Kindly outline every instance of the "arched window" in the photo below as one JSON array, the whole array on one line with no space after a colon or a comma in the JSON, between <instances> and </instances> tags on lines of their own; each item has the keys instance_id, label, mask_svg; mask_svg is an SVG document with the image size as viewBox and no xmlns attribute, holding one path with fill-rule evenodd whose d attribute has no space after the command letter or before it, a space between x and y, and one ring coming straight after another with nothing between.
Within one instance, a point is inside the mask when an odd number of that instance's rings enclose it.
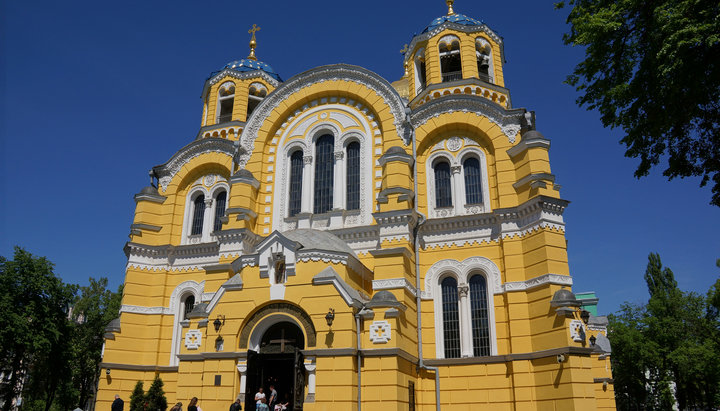
<instances>
[{"instance_id":1,"label":"arched window","mask_svg":"<svg viewBox=\"0 0 720 411\"><path fill-rule=\"evenodd\" d=\"M346 201L347 203L346 210L355 210L360 208L360 146L359 142L353 142L347 145L347 161L346 180L347 188Z\"/></svg>"},{"instance_id":2,"label":"arched window","mask_svg":"<svg viewBox=\"0 0 720 411\"><path fill-rule=\"evenodd\" d=\"M251 84L249 88L247 116L249 118L251 114L260 103L264 99L267 94L267 88L263 84L255 82Z\"/></svg>"},{"instance_id":3,"label":"arched window","mask_svg":"<svg viewBox=\"0 0 720 411\"><path fill-rule=\"evenodd\" d=\"M218 100L218 116L217 123L221 123L228 122L232 120L232 115L234 103L235 92L235 88L234 83L228 82L221 85L219 89Z\"/></svg>"},{"instance_id":4,"label":"arched window","mask_svg":"<svg viewBox=\"0 0 720 411\"><path fill-rule=\"evenodd\" d=\"M461 354L460 340L459 321L458 294L457 280L452 277L446 277L441 281L442 299L443 332L444 344L444 350L445 358L459 358Z\"/></svg>"},{"instance_id":5,"label":"arched window","mask_svg":"<svg viewBox=\"0 0 720 411\"><path fill-rule=\"evenodd\" d=\"M477 204L482 203L482 193L481 176L480 163L478 159L474 157L469 157L463 162L464 180L465 184L466 204Z\"/></svg>"},{"instance_id":6,"label":"arched window","mask_svg":"<svg viewBox=\"0 0 720 411\"><path fill-rule=\"evenodd\" d=\"M184 299L183 304L182 319L184 320L188 319L189 312L190 313L193 309L195 304L195 298L193 295L189 295Z\"/></svg>"},{"instance_id":7,"label":"arched window","mask_svg":"<svg viewBox=\"0 0 720 411\"><path fill-rule=\"evenodd\" d=\"M460 40L455 36L449 35L442 38L439 42L440 64L443 82L448 82L462 79L462 67L460 51Z\"/></svg>"},{"instance_id":8,"label":"arched window","mask_svg":"<svg viewBox=\"0 0 720 411\"><path fill-rule=\"evenodd\" d=\"M492 75L492 67L491 48L489 43L485 40L479 37L476 41L476 54L478 71L479 75L479 79L491 83L493 82Z\"/></svg>"},{"instance_id":9,"label":"arched window","mask_svg":"<svg viewBox=\"0 0 720 411\"><path fill-rule=\"evenodd\" d=\"M436 207L450 207L453 205L452 200L451 177L451 172L449 163L445 161L440 161L435 164L434 171L435 183Z\"/></svg>"},{"instance_id":10,"label":"arched window","mask_svg":"<svg viewBox=\"0 0 720 411\"><path fill-rule=\"evenodd\" d=\"M333 189L334 167L334 137L331 135L323 135L316 140L314 195L314 214L325 213L331 210L333 206Z\"/></svg>"},{"instance_id":11,"label":"arched window","mask_svg":"<svg viewBox=\"0 0 720 411\"><path fill-rule=\"evenodd\" d=\"M201 194L196 197L194 201L192 225L191 231L191 235L201 235L203 231L203 225L205 206L205 197Z\"/></svg>"},{"instance_id":12,"label":"arched window","mask_svg":"<svg viewBox=\"0 0 720 411\"><path fill-rule=\"evenodd\" d=\"M491 351L490 341L488 313L487 292L487 283L484 276L477 274L470 278L469 284L470 292L471 315L473 346L473 356L489 356Z\"/></svg>"},{"instance_id":13,"label":"arched window","mask_svg":"<svg viewBox=\"0 0 720 411\"><path fill-rule=\"evenodd\" d=\"M216 196L215 215L213 229L213 231L218 231L222 229L222 223L221 218L224 216L226 207L227 194L224 190Z\"/></svg>"},{"instance_id":14,"label":"arched window","mask_svg":"<svg viewBox=\"0 0 720 411\"><path fill-rule=\"evenodd\" d=\"M301 211L302 187L303 175L303 152L300 150L295 150L290 157L289 204L289 216L293 216L297 214Z\"/></svg>"}]
</instances>

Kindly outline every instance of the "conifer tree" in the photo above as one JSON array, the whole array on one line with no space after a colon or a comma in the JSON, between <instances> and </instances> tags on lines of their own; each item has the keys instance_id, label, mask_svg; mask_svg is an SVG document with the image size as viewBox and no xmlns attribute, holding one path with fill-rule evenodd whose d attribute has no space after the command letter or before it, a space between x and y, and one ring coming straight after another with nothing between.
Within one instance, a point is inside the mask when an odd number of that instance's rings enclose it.
<instances>
[{"instance_id":1,"label":"conifer tree","mask_svg":"<svg viewBox=\"0 0 720 411\"><path fill-rule=\"evenodd\" d=\"M166 398L164 394L163 385L163 381L157 374L154 380L146 395L147 411L166 411L167 407L167 402Z\"/></svg>"},{"instance_id":2,"label":"conifer tree","mask_svg":"<svg viewBox=\"0 0 720 411\"><path fill-rule=\"evenodd\" d=\"M143 385L143 381L137 381L136 385L131 395L130 402L130 411L144 411L145 395Z\"/></svg>"}]
</instances>

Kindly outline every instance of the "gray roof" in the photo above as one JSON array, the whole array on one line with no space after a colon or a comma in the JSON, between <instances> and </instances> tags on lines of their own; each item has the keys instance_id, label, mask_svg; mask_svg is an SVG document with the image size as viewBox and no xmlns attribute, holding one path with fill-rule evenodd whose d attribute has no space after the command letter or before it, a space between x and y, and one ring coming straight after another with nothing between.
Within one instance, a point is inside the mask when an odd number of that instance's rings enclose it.
<instances>
[{"instance_id":1,"label":"gray roof","mask_svg":"<svg viewBox=\"0 0 720 411\"><path fill-rule=\"evenodd\" d=\"M240 169L232 176L235 177L241 177L254 178L253 174L249 171L246 169Z\"/></svg>"},{"instance_id":2,"label":"gray roof","mask_svg":"<svg viewBox=\"0 0 720 411\"><path fill-rule=\"evenodd\" d=\"M141 190L139 194L146 194L159 195L158 190L156 187L152 186L147 186L142 189Z\"/></svg>"},{"instance_id":3,"label":"gray roof","mask_svg":"<svg viewBox=\"0 0 720 411\"><path fill-rule=\"evenodd\" d=\"M347 253L352 256L357 258L357 256L353 250L345 242L335 235L329 232L310 229L297 229L281 233L282 235L290 240L301 244L304 249L314 249Z\"/></svg>"},{"instance_id":4,"label":"gray roof","mask_svg":"<svg viewBox=\"0 0 720 411\"><path fill-rule=\"evenodd\" d=\"M399 307L405 309L404 305L398 301L394 295L390 292L386 290L382 290L377 292L365 306L369 308L384 307Z\"/></svg>"},{"instance_id":5,"label":"gray roof","mask_svg":"<svg viewBox=\"0 0 720 411\"><path fill-rule=\"evenodd\" d=\"M407 154L405 150L398 146L393 146L391 147L385 151L385 154L397 154L395 153L402 154Z\"/></svg>"},{"instance_id":6,"label":"gray roof","mask_svg":"<svg viewBox=\"0 0 720 411\"><path fill-rule=\"evenodd\" d=\"M522 139L525 140L546 139L541 133L536 130L529 130L522 135Z\"/></svg>"},{"instance_id":7,"label":"gray roof","mask_svg":"<svg viewBox=\"0 0 720 411\"><path fill-rule=\"evenodd\" d=\"M595 350L597 351L601 351L605 353L611 353L611 345L609 340L604 334L600 333L598 333L596 337Z\"/></svg>"},{"instance_id":8,"label":"gray roof","mask_svg":"<svg viewBox=\"0 0 720 411\"><path fill-rule=\"evenodd\" d=\"M563 288L555 292L551 301L551 306L554 307L579 306L580 305L574 294L569 290Z\"/></svg>"}]
</instances>

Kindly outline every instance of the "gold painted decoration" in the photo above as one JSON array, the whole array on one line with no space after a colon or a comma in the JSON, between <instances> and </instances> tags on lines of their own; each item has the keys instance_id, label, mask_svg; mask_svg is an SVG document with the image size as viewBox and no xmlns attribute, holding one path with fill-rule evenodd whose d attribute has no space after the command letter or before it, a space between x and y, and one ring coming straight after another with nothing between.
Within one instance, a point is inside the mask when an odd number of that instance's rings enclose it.
<instances>
[{"instance_id":1,"label":"gold painted decoration","mask_svg":"<svg viewBox=\"0 0 720 411\"><path fill-rule=\"evenodd\" d=\"M255 49L257 45L255 33L261 29L262 28L258 27L255 23L253 26L248 32L248 33L252 34L251 40L249 44L250 48L250 53L248 57L247 58L251 60L256 61L257 59L255 55Z\"/></svg>"},{"instance_id":2,"label":"gold painted decoration","mask_svg":"<svg viewBox=\"0 0 720 411\"><path fill-rule=\"evenodd\" d=\"M446 0L446 3L448 7L448 11L447 15L450 16L455 14L455 13L453 9L454 0Z\"/></svg>"}]
</instances>

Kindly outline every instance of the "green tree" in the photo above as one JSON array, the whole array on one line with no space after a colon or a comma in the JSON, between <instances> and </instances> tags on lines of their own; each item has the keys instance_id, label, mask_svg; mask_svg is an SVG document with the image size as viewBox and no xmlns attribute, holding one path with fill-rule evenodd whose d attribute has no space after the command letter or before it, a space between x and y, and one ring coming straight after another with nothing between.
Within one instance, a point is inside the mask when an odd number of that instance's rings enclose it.
<instances>
[{"instance_id":1,"label":"green tree","mask_svg":"<svg viewBox=\"0 0 720 411\"><path fill-rule=\"evenodd\" d=\"M157 375L156 375L146 395L147 411L166 411L167 407L167 402L166 398L164 394L163 386L163 382L161 378Z\"/></svg>"},{"instance_id":2,"label":"green tree","mask_svg":"<svg viewBox=\"0 0 720 411\"><path fill-rule=\"evenodd\" d=\"M663 268L659 256L651 252L649 256L645 277L651 297L645 305L639 306L624 304L618 314L609 316L609 336L613 344L612 360L618 409L671 409L676 402L680 409L704 409L720 406L720 342L718 338L717 318L713 318L709 299L693 293L684 293L678 287L670 268Z\"/></svg>"},{"instance_id":3,"label":"green tree","mask_svg":"<svg viewBox=\"0 0 720 411\"><path fill-rule=\"evenodd\" d=\"M564 36L565 44L585 46L585 59L577 65L567 81L581 93L577 104L600 111L603 126L623 129L625 136L620 140L626 147L625 156L641 159L634 176L639 177L648 175L650 169L667 158L667 168L662 172L667 178L701 176L701 187L713 180L711 204L720 206L720 18L720 4L715 0L568 0L556 3L556 7L572 6L567 21L571 29Z\"/></svg>"},{"instance_id":4,"label":"green tree","mask_svg":"<svg viewBox=\"0 0 720 411\"><path fill-rule=\"evenodd\" d=\"M67 345L69 340L68 311L74 299L75 287L63 283L53 272L53 264L43 257L36 257L17 246L14 251L13 261L0 256L0 342L0 366L8 381L0 387L0 397L4 402L2 410L7 411L12 407L12 399L20 395L23 388L25 392L24 399L31 403L43 402L45 411L49 409L61 384L68 376Z\"/></svg>"},{"instance_id":5,"label":"green tree","mask_svg":"<svg viewBox=\"0 0 720 411\"><path fill-rule=\"evenodd\" d=\"M72 329L72 379L71 384L73 392L63 405L64 409L72 409L78 407L83 409L87 408L88 400L92 397L96 383L101 374L98 366L101 360L101 353L104 340L104 330L108 323L118 315L122 291L122 287L115 293L106 288L108 281L105 277L98 280L90 278L89 285L80 288L80 295L73 307L71 319Z\"/></svg>"},{"instance_id":6,"label":"green tree","mask_svg":"<svg viewBox=\"0 0 720 411\"><path fill-rule=\"evenodd\" d=\"M130 398L130 411L144 411L145 399L145 394L143 386L143 381L137 381Z\"/></svg>"}]
</instances>

